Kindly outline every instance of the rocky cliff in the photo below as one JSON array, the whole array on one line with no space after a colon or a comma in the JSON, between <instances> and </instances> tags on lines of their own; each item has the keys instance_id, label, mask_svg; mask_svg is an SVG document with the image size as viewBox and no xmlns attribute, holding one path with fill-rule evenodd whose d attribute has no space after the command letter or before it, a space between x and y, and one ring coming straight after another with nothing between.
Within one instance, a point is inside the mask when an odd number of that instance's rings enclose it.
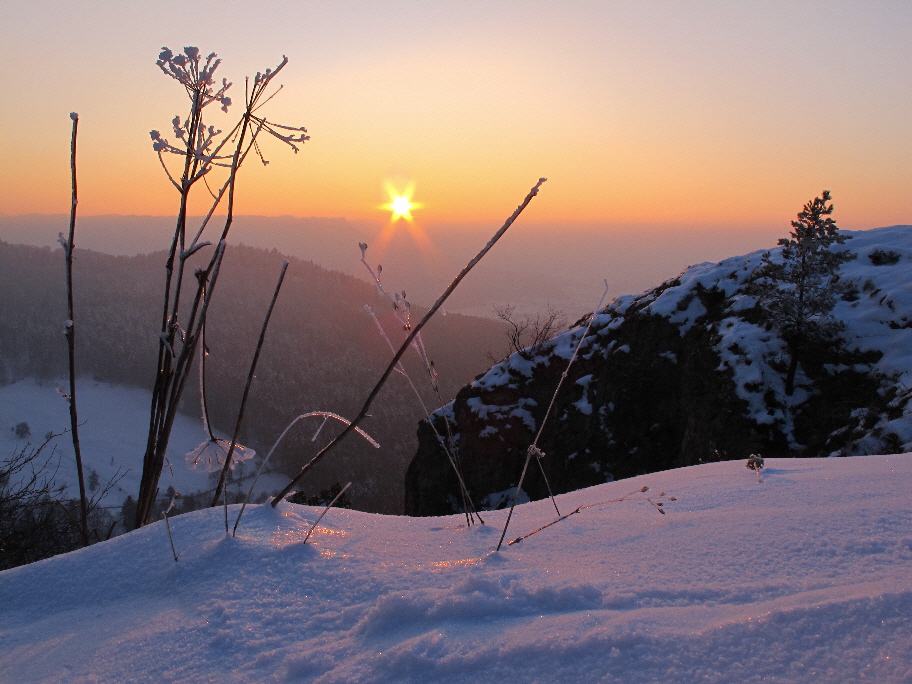
<instances>
[{"instance_id":1,"label":"rocky cliff","mask_svg":"<svg viewBox=\"0 0 912 684\"><path fill-rule=\"evenodd\" d=\"M430 416L438 435L452 435L453 451L475 506L482 510L506 506L553 397L554 403L537 443L546 456L532 461L520 495L534 500L548 495L547 481L555 494L634 475L715 460L742 459L755 452L767 456L835 456L912 450L912 418L908 404L912 377L912 227L898 226L856 233L844 247L859 255L842 269L843 292L832 314L845 325L841 342L802 361L793 395L783 392L788 350L748 287L762 252L691 267L678 277L640 295L621 297L549 342L529 360L515 353L460 390L455 400ZM419 446L406 474L405 511L412 515L440 515L461 511L457 478L429 420L418 428ZM568 362L583 335L578 357L568 369ZM556 396L554 392L564 371L568 374Z\"/></svg>"}]
</instances>

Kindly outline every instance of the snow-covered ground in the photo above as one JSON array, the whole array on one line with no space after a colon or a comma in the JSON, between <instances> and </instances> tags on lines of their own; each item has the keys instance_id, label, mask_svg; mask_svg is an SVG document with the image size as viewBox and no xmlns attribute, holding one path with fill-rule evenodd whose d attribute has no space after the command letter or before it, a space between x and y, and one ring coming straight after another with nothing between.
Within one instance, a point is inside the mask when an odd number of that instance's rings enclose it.
<instances>
[{"instance_id":1,"label":"snow-covered ground","mask_svg":"<svg viewBox=\"0 0 912 684\"><path fill-rule=\"evenodd\" d=\"M507 511L485 513L486 526L465 527L460 517L411 519L345 510L330 510L306 545L301 542L318 509L288 504L247 508L236 538L225 537L221 510L197 511L170 521L179 562L173 560L163 521L80 551L0 573L0 681L7 682L716 682L911 682L912 672L912 457L906 454L829 459L768 460L760 483L743 462L722 462L657 473L558 496L561 513L600 502L516 544L494 552ZM518 506L506 539L533 531L557 517L550 500Z\"/></svg>"},{"instance_id":2,"label":"snow-covered ground","mask_svg":"<svg viewBox=\"0 0 912 684\"><path fill-rule=\"evenodd\" d=\"M121 477L101 502L102 507L119 507L128 494L136 497L139 488L148 427L151 394L146 390L118 386L81 379L77 384L80 447L87 481L92 470L97 472L100 488L113 478ZM70 428L69 407L57 388L68 390L68 380L41 383L28 379L0 388L0 451L5 459L30 442L34 447L42 443L48 431L59 435ZM188 469L184 457L208 437L200 421L178 413L169 444L169 465L163 471L159 487L163 493L170 485L183 494L213 488L208 472L202 469ZM78 485L72 441L68 433L55 438L50 444L55 450L54 464L59 460L56 482L68 485L68 496L78 497ZM28 440L16 438L14 427L23 422L28 423L32 435ZM262 486L280 487L287 483L273 476L262 479ZM264 488L258 483L258 492Z\"/></svg>"}]
</instances>

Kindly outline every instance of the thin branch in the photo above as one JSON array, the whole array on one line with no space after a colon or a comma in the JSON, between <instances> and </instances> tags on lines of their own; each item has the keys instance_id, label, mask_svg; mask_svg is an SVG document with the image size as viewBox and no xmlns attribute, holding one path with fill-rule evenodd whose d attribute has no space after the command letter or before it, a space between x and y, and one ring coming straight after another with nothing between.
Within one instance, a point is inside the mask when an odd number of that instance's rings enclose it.
<instances>
[{"instance_id":1,"label":"thin branch","mask_svg":"<svg viewBox=\"0 0 912 684\"><path fill-rule=\"evenodd\" d=\"M576 346L567 366L562 374L553 394L545 415L539 425L539 429L533 442L528 448L525 464L514 494L510 509L501 537L496 550L499 551L501 547L511 520L518 496L529 462L533 455L538 459L544 457L544 453L537 446L538 442L564 380L567 378L569 370L575 360L596 316L600 310L609 289L607 280L605 280L605 289ZM551 499L558 516L560 515L556 502L545 477ZM544 477L544 470L539 460L539 465Z\"/></svg>"},{"instance_id":2,"label":"thin branch","mask_svg":"<svg viewBox=\"0 0 912 684\"><path fill-rule=\"evenodd\" d=\"M521 536L508 543L509 546L520 542L535 534L544 530L584 510L595 507L624 501L635 494L640 493L644 493L649 490L649 486L644 487L619 498L586 505L581 506L567 514L563 515L551 522L531 532ZM646 497L645 500L655 508L660 514L665 515L665 511L662 507L662 502L658 502L652 497ZM664 491L655 498L661 498L665 496ZM677 499L670 497L671 502Z\"/></svg>"},{"instance_id":3,"label":"thin branch","mask_svg":"<svg viewBox=\"0 0 912 684\"><path fill-rule=\"evenodd\" d=\"M351 485L353 483L348 482L330 502L325 508L321 514L313 524L309 530L302 543L306 544L312 533L319 523L336 501L340 498Z\"/></svg>"},{"instance_id":4,"label":"thin branch","mask_svg":"<svg viewBox=\"0 0 912 684\"><path fill-rule=\"evenodd\" d=\"M77 205L76 144L77 140L78 118L77 113L71 113L72 125L71 152L71 175L72 197L68 238L65 242L61 239L65 252L68 318L66 322L64 331L68 347L69 377L69 393L68 398L72 440L74 449L80 496L81 520L78 528L83 546L89 546L88 509L78 431L78 420L76 402L75 335L75 323L73 297L72 268Z\"/></svg>"},{"instance_id":5,"label":"thin branch","mask_svg":"<svg viewBox=\"0 0 912 684\"><path fill-rule=\"evenodd\" d=\"M179 555L176 551L171 531L168 514L174 505L174 496L172 496L168 506L162 513L162 517L164 518L173 556L175 562L178 562L178 557Z\"/></svg>"},{"instance_id":6,"label":"thin branch","mask_svg":"<svg viewBox=\"0 0 912 684\"><path fill-rule=\"evenodd\" d=\"M264 341L267 328L288 267L289 262L285 260L283 264L279 278L271 301L264 319L257 345L249 370L240 406L232 439L211 505L215 507L222 492L227 473L231 465L231 461L237 442L252 381ZM226 535L228 531L227 520L226 520Z\"/></svg>"}]
</instances>

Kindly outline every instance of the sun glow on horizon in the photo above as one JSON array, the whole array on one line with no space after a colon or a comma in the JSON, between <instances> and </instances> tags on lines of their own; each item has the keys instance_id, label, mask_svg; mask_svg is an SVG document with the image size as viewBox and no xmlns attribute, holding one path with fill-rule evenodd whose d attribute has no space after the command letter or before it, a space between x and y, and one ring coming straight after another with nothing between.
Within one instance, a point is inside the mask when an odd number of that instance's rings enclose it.
<instances>
[{"instance_id":1,"label":"sun glow on horizon","mask_svg":"<svg viewBox=\"0 0 912 684\"><path fill-rule=\"evenodd\" d=\"M400 192L391 182L385 182L385 189L390 199L389 203L380 207L391 212L391 223L395 223L400 219L404 219L410 223L413 223L412 210L420 208L421 204L412 201L412 196L414 192L414 183L409 183L404 192Z\"/></svg>"},{"instance_id":2,"label":"sun glow on horizon","mask_svg":"<svg viewBox=\"0 0 912 684\"><path fill-rule=\"evenodd\" d=\"M410 212L412 205L408 197L402 196L397 196L393 198L390 206L393 213L393 218L394 220L401 217L408 219L412 218Z\"/></svg>"},{"instance_id":3,"label":"sun glow on horizon","mask_svg":"<svg viewBox=\"0 0 912 684\"><path fill-rule=\"evenodd\" d=\"M423 204L412 201L415 187L413 182L409 182L402 192L390 181L385 181L384 187L390 201L377 208L391 212L390 218L379 235L377 241L378 251L382 254L389 244L398 228L403 227L400 223L400 219L404 219L407 232L426 260L433 261L438 257L436 250L424 230L415 220L412 214L414 210L422 208Z\"/></svg>"}]
</instances>

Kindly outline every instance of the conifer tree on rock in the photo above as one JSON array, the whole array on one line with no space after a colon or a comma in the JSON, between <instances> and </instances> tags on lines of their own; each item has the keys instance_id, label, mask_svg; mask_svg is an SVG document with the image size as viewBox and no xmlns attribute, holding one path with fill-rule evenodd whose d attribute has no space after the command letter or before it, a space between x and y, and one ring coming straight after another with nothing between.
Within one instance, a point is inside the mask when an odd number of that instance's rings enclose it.
<instances>
[{"instance_id":1,"label":"conifer tree on rock","mask_svg":"<svg viewBox=\"0 0 912 684\"><path fill-rule=\"evenodd\" d=\"M846 251L831 251L833 244L842 244L851 237L842 235L831 216L833 209L830 192L825 190L822 195L807 203L791 224L793 228L789 238L781 238L778 244L783 247L780 261L774 261L769 251L763 255L761 264L754 276L754 288L759 297L759 303L766 311L771 324L777 329L788 347L790 359L785 382L785 391L790 397L793 393L795 376L798 366L812 350L836 343L844 326L831 315L837 296L842 290L838 272L841 265L855 258L856 254Z\"/></svg>"}]
</instances>

